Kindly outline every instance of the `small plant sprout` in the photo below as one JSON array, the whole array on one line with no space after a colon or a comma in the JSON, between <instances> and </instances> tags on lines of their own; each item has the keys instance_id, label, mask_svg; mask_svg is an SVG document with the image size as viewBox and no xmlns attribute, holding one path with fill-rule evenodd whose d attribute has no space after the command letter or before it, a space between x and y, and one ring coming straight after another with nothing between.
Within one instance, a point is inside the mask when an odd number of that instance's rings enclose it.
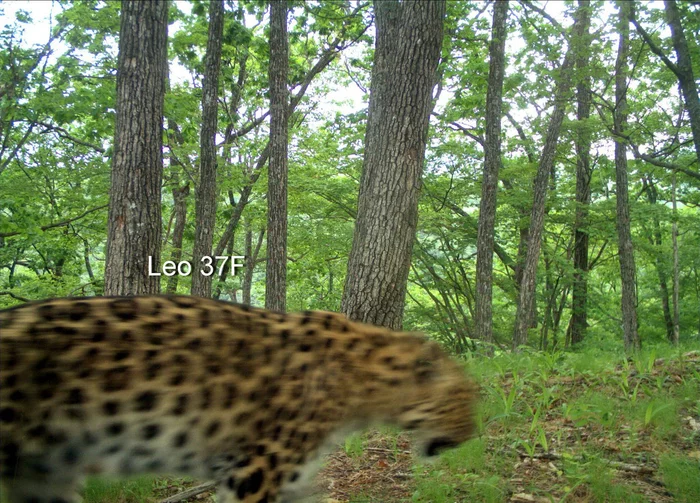
<instances>
[{"instance_id":1,"label":"small plant sprout","mask_svg":"<svg viewBox=\"0 0 700 503\"><path fill-rule=\"evenodd\" d=\"M657 416L661 412L666 409L674 405L669 403L661 405L655 408L653 402L647 406L645 414L644 423L644 427L646 428L650 425L656 415Z\"/></svg>"}]
</instances>

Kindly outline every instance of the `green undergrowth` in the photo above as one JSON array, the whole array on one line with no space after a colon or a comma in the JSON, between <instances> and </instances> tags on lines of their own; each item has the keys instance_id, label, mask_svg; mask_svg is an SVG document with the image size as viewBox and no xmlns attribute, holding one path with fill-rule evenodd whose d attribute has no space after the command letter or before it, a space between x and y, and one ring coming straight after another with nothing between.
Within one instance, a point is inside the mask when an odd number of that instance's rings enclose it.
<instances>
[{"instance_id":1,"label":"green undergrowth","mask_svg":"<svg viewBox=\"0 0 700 503\"><path fill-rule=\"evenodd\" d=\"M606 350L590 348L575 352L542 352L528 351L518 354L505 353L489 358L468 358L468 370L480 382L482 398L478 412L479 438L441 457L438 462L416 470L414 502L496 501L598 501L603 502L700 501L700 347L691 347L673 348L666 346L650 347L632 357Z\"/></svg>"}]
</instances>

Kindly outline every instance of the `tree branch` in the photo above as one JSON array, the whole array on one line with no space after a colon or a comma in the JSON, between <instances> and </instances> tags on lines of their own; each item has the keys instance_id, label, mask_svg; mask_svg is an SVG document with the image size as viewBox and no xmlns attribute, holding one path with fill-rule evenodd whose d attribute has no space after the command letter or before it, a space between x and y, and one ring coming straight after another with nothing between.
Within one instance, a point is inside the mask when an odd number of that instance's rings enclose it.
<instances>
[{"instance_id":1,"label":"tree branch","mask_svg":"<svg viewBox=\"0 0 700 503\"><path fill-rule=\"evenodd\" d=\"M19 300L23 302L31 302L31 299L26 298L15 294L9 291L0 291L0 295L6 295L17 300Z\"/></svg>"},{"instance_id":2,"label":"tree branch","mask_svg":"<svg viewBox=\"0 0 700 503\"><path fill-rule=\"evenodd\" d=\"M68 131L61 127L47 123L39 121L35 122L46 129L41 133L46 133L52 131L57 133L59 137L69 140L77 144L91 148L96 151L102 154L105 154L105 149L101 147L79 139L71 135Z\"/></svg>"},{"instance_id":3,"label":"tree branch","mask_svg":"<svg viewBox=\"0 0 700 503\"><path fill-rule=\"evenodd\" d=\"M58 227L66 226L73 222L82 218L86 216L91 213L107 208L109 204L106 204L101 206L88 210L77 216L66 220L46 225L39 228L43 231ZM0 233L0 238L4 238L22 234L22 231L14 231L12 232Z\"/></svg>"},{"instance_id":4,"label":"tree branch","mask_svg":"<svg viewBox=\"0 0 700 503\"><path fill-rule=\"evenodd\" d=\"M629 10L631 10L629 18L630 22L634 25L637 31L642 37L644 41L648 44L651 51L658 56L669 69L675 74L678 79L684 78L678 67L672 62L654 42L651 37L636 19L634 6Z\"/></svg>"}]
</instances>

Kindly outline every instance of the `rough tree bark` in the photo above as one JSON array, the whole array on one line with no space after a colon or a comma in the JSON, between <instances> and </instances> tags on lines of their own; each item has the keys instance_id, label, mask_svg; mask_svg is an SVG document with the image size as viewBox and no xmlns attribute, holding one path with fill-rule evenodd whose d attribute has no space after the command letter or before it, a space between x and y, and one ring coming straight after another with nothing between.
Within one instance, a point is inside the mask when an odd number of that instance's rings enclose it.
<instances>
[{"instance_id":1,"label":"rough tree bark","mask_svg":"<svg viewBox=\"0 0 700 503\"><path fill-rule=\"evenodd\" d=\"M432 95L443 36L443 24L446 4L444 0L427 2L412 0L375 0L374 5L376 20L376 45L372 74L368 121L365 139L365 154L359 192L358 212L341 309L349 318L397 329L401 329L412 248L416 233L418 201L430 113L433 107Z\"/></svg>"},{"instance_id":2,"label":"rough tree bark","mask_svg":"<svg viewBox=\"0 0 700 503\"><path fill-rule=\"evenodd\" d=\"M572 299L571 344L574 345L584 340L587 325L587 286L589 241L588 228L588 212L591 200L590 182L591 174L590 159L591 137L590 127L587 122L590 116L591 102L591 80L588 70L589 45L590 39L589 31L590 27L590 0L579 0L577 14L580 19L581 38L577 40L582 50L577 51L576 69L579 73L576 91L578 128L576 132L575 145L577 159L576 180L576 210L574 228L574 274Z\"/></svg>"},{"instance_id":3,"label":"rough tree bark","mask_svg":"<svg viewBox=\"0 0 700 503\"><path fill-rule=\"evenodd\" d=\"M527 342L527 332L531 316L532 308L535 298L535 291L536 275L544 223L545 207L549 177L552 170L560 131L571 89L572 73L575 54L575 44L570 43L563 63L560 69L560 74L556 86L554 98L554 106L547 131L544 147L542 152L533 186L533 203L530 220L529 236L526 259L516 313L515 327L513 339L513 346L515 350ZM574 32L580 29L581 20L577 19L574 25Z\"/></svg>"},{"instance_id":4,"label":"rough tree bark","mask_svg":"<svg viewBox=\"0 0 700 503\"><path fill-rule=\"evenodd\" d=\"M626 100L629 47L629 23L631 4L624 1L619 1L619 24L618 31L620 35L617 59L615 69L615 90L616 102L614 115L615 143L616 191L618 245L621 278L622 310L624 343L626 351L640 350L641 345L638 333L638 323L636 309L637 299L635 265L630 225L627 167L627 155L625 141L619 134L624 134L627 118L627 105Z\"/></svg>"},{"instance_id":5,"label":"rough tree bark","mask_svg":"<svg viewBox=\"0 0 700 503\"><path fill-rule=\"evenodd\" d=\"M224 19L224 0L214 0L209 5L209 22L207 46L205 60L205 71L202 87L202 125L200 135L200 162L199 179L195 191L195 218L196 226L193 255L191 293L196 296L211 297L212 279L216 270L216 261L212 254L213 234L215 225L217 190L216 183L217 161L216 138L218 120L218 86L221 56Z\"/></svg>"},{"instance_id":6,"label":"rough tree bark","mask_svg":"<svg viewBox=\"0 0 700 503\"><path fill-rule=\"evenodd\" d=\"M484 171L481 194L477 244L476 279L476 316L475 321L478 339L488 342L493 342L492 308L493 262L495 224L498 177L501 161L501 119L503 86L505 63L505 44L507 33L506 23L508 11L508 0L494 2L494 9L491 40L489 50L490 61L486 104L486 123L484 153Z\"/></svg>"},{"instance_id":7,"label":"rough tree bark","mask_svg":"<svg viewBox=\"0 0 700 503\"><path fill-rule=\"evenodd\" d=\"M268 170L268 194L267 251L265 307L272 310L284 312L286 308L287 238L287 204L288 110L288 90L287 86L288 74L287 0L270 0L270 51L269 70L270 92L270 156Z\"/></svg>"},{"instance_id":8,"label":"rough tree bark","mask_svg":"<svg viewBox=\"0 0 700 503\"><path fill-rule=\"evenodd\" d=\"M163 106L168 65L167 56L167 35L168 1L145 2L125 0L122 4L118 56L115 136L112 164L105 273L105 295L130 295L159 293L160 289L159 277L148 275L149 256L154 264L160 264L162 223L161 218L161 206L163 115Z\"/></svg>"},{"instance_id":9,"label":"rough tree bark","mask_svg":"<svg viewBox=\"0 0 700 503\"><path fill-rule=\"evenodd\" d=\"M700 101L687 42L682 25L680 13L675 0L665 0L665 11L667 21L671 30L673 44L677 57L676 72L681 88L689 115L692 133L697 157L700 161Z\"/></svg>"}]
</instances>

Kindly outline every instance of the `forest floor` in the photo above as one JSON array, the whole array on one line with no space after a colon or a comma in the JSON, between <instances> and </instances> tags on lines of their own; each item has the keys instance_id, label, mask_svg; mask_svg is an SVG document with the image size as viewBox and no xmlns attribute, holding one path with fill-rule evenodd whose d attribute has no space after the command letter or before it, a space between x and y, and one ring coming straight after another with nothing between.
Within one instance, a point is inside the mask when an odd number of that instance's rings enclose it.
<instances>
[{"instance_id":1,"label":"forest floor","mask_svg":"<svg viewBox=\"0 0 700 503\"><path fill-rule=\"evenodd\" d=\"M435 463L422 464L412 456L408 435L377 432L351 438L343 449L331 455L321 475L321 484L334 501L355 503L394 502L552 502L700 502L700 351L692 351L658 359L652 350L635 361L621 360L616 364L587 355L590 359L557 354L532 353L524 356L512 355L475 365L482 388L482 404L479 412L481 435L463 446L445 454Z\"/></svg>"},{"instance_id":2,"label":"forest floor","mask_svg":"<svg viewBox=\"0 0 700 503\"><path fill-rule=\"evenodd\" d=\"M633 361L603 351L505 354L489 359L473 358L467 366L480 383L482 397L477 416L480 436L444 454L435 462L423 462L412 455L410 435L386 428L361 433L347 439L342 447L330 455L318 479L318 494L307 501L330 503L389 503L410 502L433 503L492 502L536 503L553 502L700 502L700 349L682 351L667 349L647 350ZM156 503L196 483L161 478L133 482L133 487L125 492L123 484L116 490L90 483L85 493L85 503ZM214 502L209 491L193 496L189 501Z\"/></svg>"}]
</instances>

